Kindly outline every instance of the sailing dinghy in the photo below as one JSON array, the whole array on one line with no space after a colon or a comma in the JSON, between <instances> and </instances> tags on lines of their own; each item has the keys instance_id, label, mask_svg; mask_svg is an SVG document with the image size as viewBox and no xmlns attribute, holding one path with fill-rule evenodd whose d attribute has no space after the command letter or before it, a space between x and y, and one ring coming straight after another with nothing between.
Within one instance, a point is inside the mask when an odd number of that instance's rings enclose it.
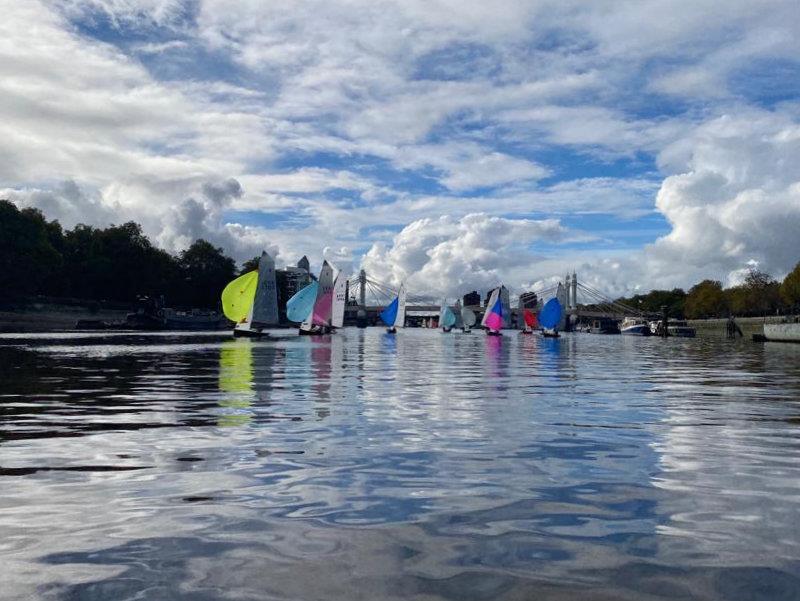
<instances>
[{"instance_id":1,"label":"sailing dinghy","mask_svg":"<svg viewBox=\"0 0 800 601\"><path fill-rule=\"evenodd\" d=\"M235 323L233 334L237 337L260 337L269 335L263 329L278 324L279 320L278 314L277 291L274 260L264 251L259 260L259 268L235 279L226 286L221 295L223 311L226 317Z\"/></svg>"},{"instance_id":2,"label":"sailing dinghy","mask_svg":"<svg viewBox=\"0 0 800 601\"><path fill-rule=\"evenodd\" d=\"M470 309L466 307L461 308L462 326L462 332L466 334L472 332L471 328L474 326L477 320L475 313Z\"/></svg>"},{"instance_id":3,"label":"sailing dinghy","mask_svg":"<svg viewBox=\"0 0 800 601\"><path fill-rule=\"evenodd\" d=\"M520 333L529 335L533 333L533 329L537 327L537 319L535 314L531 310L526 308L527 309L523 309L523 328Z\"/></svg>"},{"instance_id":4,"label":"sailing dinghy","mask_svg":"<svg viewBox=\"0 0 800 601\"><path fill-rule=\"evenodd\" d=\"M446 305L446 299L442 304L440 312L439 324L443 332L448 333L451 331L456 322L456 317L454 313L450 307Z\"/></svg>"},{"instance_id":5,"label":"sailing dinghy","mask_svg":"<svg viewBox=\"0 0 800 601\"><path fill-rule=\"evenodd\" d=\"M299 330L299 335L316 335L330 333L330 322L333 306L333 290L334 286L333 269L327 261L324 261L319 275L317 296L312 310L301 323Z\"/></svg>"},{"instance_id":6,"label":"sailing dinghy","mask_svg":"<svg viewBox=\"0 0 800 601\"><path fill-rule=\"evenodd\" d=\"M480 324L487 329L487 335L494 336L500 336L503 322L503 310L502 301L500 297L500 286L492 291L492 293L487 304L487 309Z\"/></svg>"},{"instance_id":7,"label":"sailing dinghy","mask_svg":"<svg viewBox=\"0 0 800 601\"><path fill-rule=\"evenodd\" d=\"M397 297L378 315L387 327L387 333L392 334L396 334L398 327L404 327L405 321L406 293L403 285L401 284Z\"/></svg>"},{"instance_id":8,"label":"sailing dinghy","mask_svg":"<svg viewBox=\"0 0 800 601\"><path fill-rule=\"evenodd\" d=\"M542 335L546 337L556 338L560 336L557 329L562 317L563 308L561 304L557 298L551 298L544 306L540 312L538 318L539 323L542 327Z\"/></svg>"}]
</instances>

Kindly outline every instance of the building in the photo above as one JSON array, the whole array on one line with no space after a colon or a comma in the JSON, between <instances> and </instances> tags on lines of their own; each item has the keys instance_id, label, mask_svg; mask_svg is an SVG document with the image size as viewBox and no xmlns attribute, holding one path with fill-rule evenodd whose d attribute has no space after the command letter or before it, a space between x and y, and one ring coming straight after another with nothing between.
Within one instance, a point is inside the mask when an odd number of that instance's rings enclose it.
<instances>
[{"instance_id":1,"label":"building","mask_svg":"<svg viewBox=\"0 0 800 601\"><path fill-rule=\"evenodd\" d=\"M522 292L519 297L519 305L518 305L520 309L535 309L538 303L538 298L535 292Z\"/></svg>"},{"instance_id":2,"label":"building","mask_svg":"<svg viewBox=\"0 0 800 601\"><path fill-rule=\"evenodd\" d=\"M474 306L481 307L481 296L477 291L473 291L463 296L462 301L463 306Z\"/></svg>"},{"instance_id":3,"label":"building","mask_svg":"<svg viewBox=\"0 0 800 601\"><path fill-rule=\"evenodd\" d=\"M310 272L310 263L308 258L304 255L297 263L297 268L304 269L307 273Z\"/></svg>"}]
</instances>

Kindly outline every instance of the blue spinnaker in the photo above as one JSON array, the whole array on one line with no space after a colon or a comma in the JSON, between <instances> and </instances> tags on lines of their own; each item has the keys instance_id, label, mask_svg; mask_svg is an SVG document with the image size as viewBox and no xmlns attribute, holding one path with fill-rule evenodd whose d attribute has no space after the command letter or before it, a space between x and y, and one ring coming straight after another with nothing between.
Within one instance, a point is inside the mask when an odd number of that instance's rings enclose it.
<instances>
[{"instance_id":1,"label":"blue spinnaker","mask_svg":"<svg viewBox=\"0 0 800 601\"><path fill-rule=\"evenodd\" d=\"M388 326L393 327L395 323L397 317L399 302L399 298L396 297L379 315L382 321Z\"/></svg>"},{"instance_id":2,"label":"blue spinnaker","mask_svg":"<svg viewBox=\"0 0 800 601\"><path fill-rule=\"evenodd\" d=\"M538 317L539 324L546 329L555 329L561 320L562 314L562 307L557 298L553 298L545 304Z\"/></svg>"},{"instance_id":3,"label":"blue spinnaker","mask_svg":"<svg viewBox=\"0 0 800 601\"><path fill-rule=\"evenodd\" d=\"M448 307L444 307L442 314L440 326L446 328L451 328L456 322L456 317L453 311Z\"/></svg>"},{"instance_id":4,"label":"blue spinnaker","mask_svg":"<svg viewBox=\"0 0 800 601\"><path fill-rule=\"evenodd\" d=\"M288 300L286 307L287 319L293 322L303 322L311 315L318 295L319 285L316 281L312 283L300 290Z\"/></svg>"}]
</instances>

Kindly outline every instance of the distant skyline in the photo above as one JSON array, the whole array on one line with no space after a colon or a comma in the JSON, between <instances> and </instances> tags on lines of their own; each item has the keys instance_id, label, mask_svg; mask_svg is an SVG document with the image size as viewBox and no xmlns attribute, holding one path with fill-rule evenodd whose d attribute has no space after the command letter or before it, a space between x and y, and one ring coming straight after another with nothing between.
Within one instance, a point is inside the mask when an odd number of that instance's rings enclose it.
<instances>
[{"instance_id":1,"label":"distant skyline","mask_svg":"<svg viewBox=\"0 0 800 601\"><path fill-rule=\"evenodd\" d=\"M576 270L583 281L612 295L691 285L708 276L733 285L752 264L781 279L800 259L800 9L797 2L611 1L348 1L278 3L243 0L0 0L0 198L36 208L70 228L78 222L101 226L135 219L156 243L174 253L202 236L241 261L267 248L283 265L307 255L316 270L324 258L353 271L363 265L376 280L451 297L503 283L516 293Z\"/></svg>"}]
</instances>

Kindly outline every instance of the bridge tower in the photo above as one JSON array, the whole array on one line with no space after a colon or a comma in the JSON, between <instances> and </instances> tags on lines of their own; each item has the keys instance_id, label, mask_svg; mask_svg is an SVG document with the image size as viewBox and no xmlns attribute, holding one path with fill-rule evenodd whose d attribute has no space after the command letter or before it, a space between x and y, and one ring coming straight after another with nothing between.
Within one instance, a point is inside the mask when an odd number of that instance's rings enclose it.
<instances>
[{"instance_id":1,"label":"bridge tower","mask_svg":"<svg viewBox=\"0 0 800 601\"><path fill-rule=\"evenodd\" d=\"M576 309L578 308L577 295L577 288L578 284L576 272L573 270L571 282L571 293L570 297L572 303L571 308Z\"/></svg>"},{"instance_id":2,"label":"bridge tower","mask_svg":"<svg viewBox=\"0 0 800 601\"><path fill-rule=\"evenodd\" d=\"M362 309L366 307L366 290L367 278L365 270L361 269L359 273L359 304Z\"/></svg>"}]
</instances>

